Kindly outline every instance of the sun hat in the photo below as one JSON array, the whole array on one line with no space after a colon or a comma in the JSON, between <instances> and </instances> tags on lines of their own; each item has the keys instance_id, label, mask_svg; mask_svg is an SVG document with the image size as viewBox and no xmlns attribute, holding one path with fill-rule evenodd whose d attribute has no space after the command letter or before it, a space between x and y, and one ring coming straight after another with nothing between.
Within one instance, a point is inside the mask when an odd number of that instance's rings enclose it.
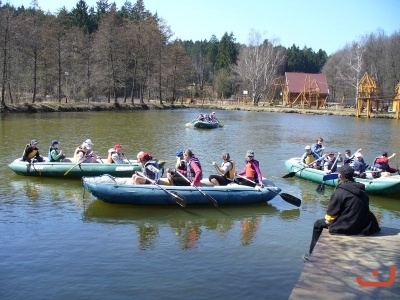
<instances>
[{"instance_id":1,"label":"sun hat","mask_svg":"<svg viewBox=\"0 0 400 300\"><path fill-rule=\"evenodd\" d=\"M56 140L53 140L51 143L52 147L53 146L56 144L60 144L62 143Z\"/></svg>"},{"instance_id":2,"label":"sun hat","mask_svg":"<svg viewBox=\"0 0 400 300\"><path fill-rule=\"evenodd\" d=\"M84 142L87 143L89 145L94 145L94 143L90 140L92 139L88 139Z\"/></svg>"},{"instance_id":3,"label":"sun hat","mask_svg":"<svg viewBox=\"0 0 400 300\"><path fill-rule=\"evenodd\" d=\"M252 150L248 150L246 156L249 157L254 157L254 151Z\"/></svg>"},{"instance_id":4,"label":"sun hat","mask_svg":"<svg viewBox=\"0 0 400 300\"><path fill-rule=\"evenodd\" d=\"M32 139L34 140L31 140L31 145L38 144L39 144L37 140L36 139Z\"/></svg>"},{"instance_id":5,"label":"sun hat","mask_svg":"<svg viewBox=\"0 0 400 300\"><path fill-rule=\"evenodd\" d=\"M307 145L305 148L305 150L311 150L311 146Z\"/></svg>"},{"instance_id":6,"label":"sun hat","mask_svg":"<svg viewBox=\"0 0 400 300\"><path fill-rule=\"evenodd\" d=\"M362 157L362 154L359 152L355 153L354 156L355 158Z\"/></svg>"},{"instance_id":7,"label":"sun hat","mask_svg":"<svg viewBox=\"0 0 400 300\"><path fill-rule=\"evenodd\" d=\"M354 170L351 166L347 165L344 165L338 168L338 172L342 175L347 179L349 179L353 178L354 174Z\"/></svg>"},{"instance_id":8,"label":"sun hat","mask_svg":"<svg viewBox=\"0 0 400 300\"><path fill-rule=\"evenodd\" d=\"M150 158L149 154L147 152L143 152L139 158L139 160L138 158L139 162L148 161Z\"/></svg>"},{"instance_id":9,"label":"sun hat","mask_svg":"<svg viewBox=\"0 0 400 300\"><path fill-rule=\"evenodd\" d=\"M182 157L183 155L183 150L177 150L176 153L176 157Z\"/></svg>"},{"instance_id":10,"label":"sun hat","mask_svg":"<svg viewBox=\"0 0 400 300\"><path fill-rule=\"evenodd\" d=\"M122 149L122 146L119 144L115 144L114 147L115 151L116 149L117 151Z\"/></svg>"},{"instance_id":11,"label":"sun hat","mask_svg":"<svg viewBox=\"0 0 400 300\"><path fill-rule=\"evenodd\" d=\"M83 142L81 146L81 148L85 148L89 149L89 145L85 142Z\"/></svg>"}]
</instances>

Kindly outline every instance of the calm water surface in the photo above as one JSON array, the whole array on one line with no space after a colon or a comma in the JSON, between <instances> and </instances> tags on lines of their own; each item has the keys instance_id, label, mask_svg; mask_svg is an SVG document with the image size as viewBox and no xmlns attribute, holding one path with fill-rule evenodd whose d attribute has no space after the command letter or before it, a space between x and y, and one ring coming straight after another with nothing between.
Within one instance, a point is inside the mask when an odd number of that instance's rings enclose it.
<instances>
[{"instance_id":1,"label":"calm water surface","mask_svg":"<svg viewBox=\"0 0 400 300\"><path fill-rule=\"evenodd\" d=\"M332 189L327 187L324 196L316 192L316 184L298 179L281 179L287 172L284 167L284 160L302 154L305 145L312 143L317 136L322 136L328 149L334 151L355 150L361 147L368 163L383 150L400 153L400 123L394 120L376 119L360 119L345 117L233 111L217 111L217 117L225 124L224 128L212 130L197 130L185 128L185 123L195 118L201 110L182 110L176 111L57 113L0 115L0 139L3 150L0 156L0 299L245 299L287 299L304 266L300 255L307 251L314 220L323 216ZM302 207L296 208L277 197L268 204L245 207L222 207L219 211L213 207L183 209L179 207L155 208L109 205L99 201L83 190L79 180L69 179L52 179L16 176L7 165L23 152L24 145L34 138L39 139L41 153L46 154L50 140L58 139L62 142L61 147L69 156L84 139L91 138L95 144L94 150L105 158L108 150L115 143L121 143L126 156L134 158L139 151L146 150L173 165L175 151L180 148L191 148L200 159L206 176L213 172L212 161L220 162L223 153L228 150L240 169L243 165L246 151L251 148L260 162L263 175L274 181L285 192L303 199ZM382 226L400 228L400 202L399 195L387 197L370 196L371 206Z\"/></svg>"}]
</instances>

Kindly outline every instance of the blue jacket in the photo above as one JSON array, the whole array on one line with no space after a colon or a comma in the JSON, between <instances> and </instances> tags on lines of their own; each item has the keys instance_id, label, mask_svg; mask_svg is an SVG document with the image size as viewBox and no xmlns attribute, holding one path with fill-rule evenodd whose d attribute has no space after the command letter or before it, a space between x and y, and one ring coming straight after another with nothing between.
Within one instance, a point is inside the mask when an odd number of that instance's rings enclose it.
<instances>
[{"instance_id":1,"label":"blue jacket","mask_svg":"<svg viewBox=\"0 0 400 300\"><path fill-rule=\"evenodd\" d=\"M319 156L323 156L322 155L323 148L322 150L322 145L320 144L314 143L316 144L312 144L311 147L312 152L313 152L319 155Z\"/></svg>"}]
</instances>

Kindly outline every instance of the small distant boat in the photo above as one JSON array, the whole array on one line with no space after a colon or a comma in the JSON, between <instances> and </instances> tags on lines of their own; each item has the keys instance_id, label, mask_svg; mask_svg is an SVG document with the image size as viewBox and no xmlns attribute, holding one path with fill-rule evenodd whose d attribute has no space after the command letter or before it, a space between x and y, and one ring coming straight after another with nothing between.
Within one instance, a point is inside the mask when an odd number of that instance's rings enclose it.
<instances>
[{"instance_id":1,"label":"small distant boat","mask_svg":"<svg viewBox=\"0 0 400 300\"><path fill-rule=\"evenodd\" d=\"M154 184L134 185L130 184L130 178L117 178L107 175L93 177L82 177L82 185L95 197L107 203L153 206L175 205L178 204L182 206L188 205L208 206L212 205L209 198L213 198L220 205L247 205L268 202L280 193L281 189L273 185L271 181L265 180L263 188L257 187L255 188L243 185L231 184L224 186L203 185L197 188L190 186L173 186L167 185L168 180L162 179L160 184ZM178 203L181 198L183 203Z\"/></svg>"},{"instance_id":2,"label":"small distant boat","mask_svg":"<svg viewBox=\"0 0 400 300\"><path fill-rule=\"evenodd\" d=\"M78 164L74 163L72 158L67 158L62 162L49 162L46 157L44 162L38 162L30 163L22 160L22 158L17 158L9 166L17 175L32 176L55 177L61 177L80 178L84 176L98 176L104 174L109 174L116 177L131 177L135 171L142 171L142 164L136 161L129 161L125 164L105 163L103 159L97 163L84 163ZM160 168L163 168L165 162L159 162Z\"/></svg>"},{"instance_id":3,"label":"small distant boat","mask_svg":"<svg viewBox=\"0 0 400 300\"><path fill-rule=\"evenodd\" d=\"M223 124L218 121L203 121L197 120L193 122L191 122L186 124L186 128L187 127L202 129L211 129L216 128L223 127Z\"/></svg>"},{"instance_id":4,"label":"small distant boat","mask_svg":"<svg viewBox=\"0 0 400 300\"><path fill-rule=\"evenodd\" d=\"M400 194L400 175L394 175L387 177L371 178L370 173L374 173L372 171L367 174L367 178L363 179L359 178L355 178L356 183L357 182L365 184L365 189L368 194L389 195ZM290 172L295 172L295 176L318 183L324 183L326 185L334 187L339 183L337 178L328 180L324 182L323 178L328 175L324 171L311 168L306 168L301 162L301 157L296 157L285 161L285 165L286 169Z\"/></svg>"}]
</instances>

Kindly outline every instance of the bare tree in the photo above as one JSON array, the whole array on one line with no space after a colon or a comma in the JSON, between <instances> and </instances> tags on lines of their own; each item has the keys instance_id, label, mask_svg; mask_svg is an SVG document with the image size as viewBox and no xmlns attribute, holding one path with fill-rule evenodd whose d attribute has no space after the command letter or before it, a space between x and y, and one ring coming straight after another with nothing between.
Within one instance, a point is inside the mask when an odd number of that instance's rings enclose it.
<instances>
[{"instance_id":1,"label":"bare tree","mask_svg":"<svg viewBox=\"0 0 400 300\"><path fill-rule=\"evenodd\" d=\"M358 99L358 90L359 82L364 71L363 56L366 49L363 43L359 40L351 45L349 45L344 49L342 59L340 63L336 66L338 71L338 76L348 85L353 86L354 90L355 99L354 106L357 107Z\"/></svg>"},{"instance_id":2,"label":"bare tree","mask_svg":"<svg viewBox=\"0 0 400 300\"><path fill-rule=\"evenodd\" d=\"M234 71L238 74L241 79L244 88L249 87L253 105L257 105L260 100L265 94L277 76L278 71L284 60L284 56L283 49L279 47L275 47L276 40L269 41L265 40L261 43L261 35L253 29L249 35L249 45L244 47L240 51L239 58L236 66L233 67Z\"/></svg>"},{"instance_id":3,"label":"bare tree","mask_svg":"<svg viewBox=\"0 0 400 300\"><path fill-rule=\"evenodd\" d=\"M1 82L1 106L4 107L6 106L5 101L6 85L9 79L9 75L7 71L8 70L8 66L10 62L9 56L9 52L11 42L12 34L12 12L9 8L5 7L0 9L0 35L2 42L2 50L1 57L2 61L1 68L1 73L2 77Z\"/></svg>"},{"instance_id":4,"label":"bare tree","mask_svg":"<svg viewBox=\"0 0 400 300\"><path fill-rule=\"evenodd\" d=\"M116 15L116 11L112 9L110 13L105 16L100 23L99 28L95 35L94 47L97 59L96 68L96 77L107 96L109 102L112 95L116 103L117 101L117 94L119 86L119 71L118 67L120 58L119 53L119 48L123 46L123 42L119 40L120 31L118 29L119 25L119 21Z\"/></svg>"},{"instance_id":5,"label":"bare tree","mask_svg":"<svg viewBox=\"0 0 400 300\"><path fill-rule=\"evenodd\" d=\"M181 88L185 88L190 81L192 68L191 62L184 48L182 41L178 40L168 45L167 52L167 60L165 76L167 81L167 86L171 93L171 102L172 104L176 101L177 97L177 91Z\"/></svg>"},{"instance_id":6,"label":"bare tree","mask_svg":"<svg viewBox=\"0 0 400 300\"><path fill-rule=\"evenodd\" d=\"M388 83L387 89L394 91L393 87L395 87L400 81L400 50L399 52L400 46L400 31L397 31L389 38L387 50L386 52L387 54L385 58L385 65L387 69Z\"/></svg>"},{"instance_id":7,"label":"bare tree","mask_svg":"<svg viewBox=\"0 0 400 300\"><path fill-rule=\"evenodd\" d=\"M33 69L29 73L31 77L32 83L31 87L32 91L32 103L35 103L37 97L38 85L38 71L40 60L45 53L46 47L45 37L44 30L45 26L44 19L45 21L45 16L42 11L36 10L29 13L20 15L18 28L19 28L19 32L17 36L19 46L19 50L29 58L28 65ZM31 64L30 66L29 61Z\"/></svg>"}]
</instances>

